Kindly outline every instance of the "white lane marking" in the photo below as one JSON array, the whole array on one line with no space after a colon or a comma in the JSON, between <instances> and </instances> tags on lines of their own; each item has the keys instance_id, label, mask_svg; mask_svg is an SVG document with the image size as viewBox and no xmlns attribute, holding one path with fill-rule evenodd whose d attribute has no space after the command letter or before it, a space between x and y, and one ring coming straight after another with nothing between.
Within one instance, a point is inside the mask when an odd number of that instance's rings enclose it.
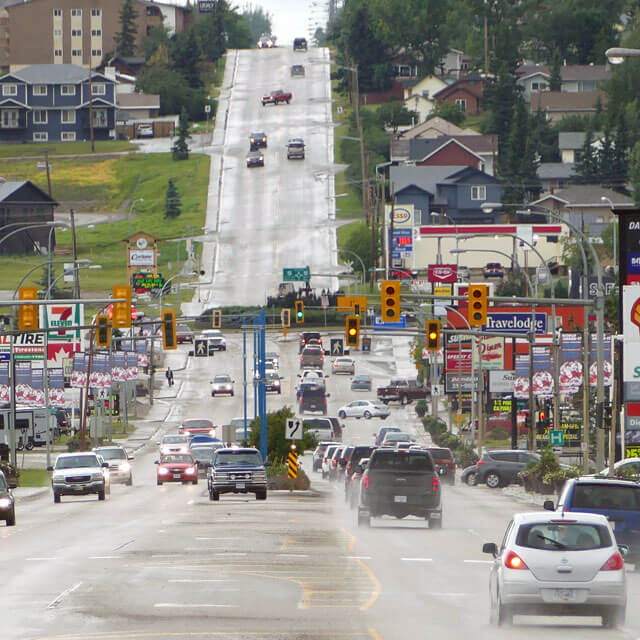
<instances>
[{"instance_id":1,"label":"white lane marking","mask_svg":"<svg viewBox=\"0 0 640 640\"><path fill-rule=\"evenodd\" d=\"M241 552L221 552L214 555L219 556L234 556L243 557L248 555L247 553Z\"/></svg>"},{"instance_id":2,"label":"white lane marking","mask_svg":"<svg viewBox=\"0 0 640 640\"><path fill-rule=\"evenodd\" d=\"M154 606L156 608L238 608L240 605L224 604L195 604L173 603L155 603Z\"/></svg>"},{"instance_id":3,"label":"white lane marking","mask_svg":"<svg viewBox=\"0 0 640 640\"><path fill-rule=\"evenodd\" d=\"M181 556L177 554L152 554L151 558L176 558Z\"/></svg>"},{"instance_id":4,"label":"white lane marking","mask_svg":"<svg viewBox=\"0 0 640 640\"><path fill-rule=\"evenodd\" d=\"M52 602L48 604L47 608L49 609L56 608L61 602L64 598L72 593L79 588L83 584L80 582L65 590L58 595Z\"/></svg>"},{"instance_id":5,"label":"white lane marking","mask_svg":"<svg viewBox=\"0 0 640 640\"><path fill-rule=\"evenodd\" d=\"M276 555L279 557L298 558L307 558L310 556L306 554L294 554L280 553Z\"/></svg>"},{"instance_id":6,"label":"white lane marking","mask_svg":"<svg viewBox=\"0 0 640 640\"><path fill-rule=\"evenodd\" d=\"M343 556L344 559L357 560L371 560L372 557L370 556Z\"/></svg>"},{"instance_id":7,"label":"white lane marking","mask_svg":"<svg viewBox=\"0 0 640 640\"><path fill-rule=\"evenodd\" d=\"M187 504L188 505L193 505L195 501L192 499L188 501Z\"/></svg>"},{"instance_id":8,"label":"white lane marking","mask_svg":"<svg viewBox=\"0 0 640 640\"><path fill-rule=\"evenodd\" d=\"M437 597L469 597L473 594L464 593L443 592L429 592L421 595Z\"/></svg>"},{"instance_id":9,"label":"white lane marking","mask_svg":"<svg viewBox=\"0 0 640 640\"><path fill-rule=\"evenodd\" d=\"M89 556L88 559L91 560L97 560L112 559L116 559L120 558L120 556L114 555L110 555L106 556Z\"/></svg>"},{"instance_id":10,"label":"white lane marking","mask_svg":"<svg viewBox=\"0 0 640 640\"><path fill-rule=\"evenodd\" d=\"M237 538L227 537L196 537L195 540L205 541L220 540L234 540Z\"/></svg>"},{"instance_id":11,"label":"white lane marking","mask_svg":"<svg viewBox=\"0 0 640 640\"><path fill-rule=\"evenodd\" d=\"M34 557L30 558L26 558L26 561L50 561L57 560L57 557Z\"/></svg>"},{"instance_id":12,"label":"white lane marking","mask_svg":"<svg viewBox=\"0 0 640 640\"><path fill-rule=\"evenodd\" d=\"M223 579L169 579L168 582L171 583L214 583L227 582L227 580Z\"/></svg>"},{"instance_id":13,"label":"white lane marking","mask_svg":"<svg viewBox=\"0 0 640 640\"><path fill-rule=\"evenodd\" d=\"M493 561L485 560L468 560L466 559L462 562L470 564L493 564Z\"/></svg>"},{"instance_id":14,"label":"white lane marking","mask_svg":"<svg viewBox=\"0 0 640 640\"><path fill-rule=\"evenodd\" d=\"M402 561L413 562L431 562L434 560L431 558L403 558L405 557L401 558Z\"/></svg>"}]
</instances>

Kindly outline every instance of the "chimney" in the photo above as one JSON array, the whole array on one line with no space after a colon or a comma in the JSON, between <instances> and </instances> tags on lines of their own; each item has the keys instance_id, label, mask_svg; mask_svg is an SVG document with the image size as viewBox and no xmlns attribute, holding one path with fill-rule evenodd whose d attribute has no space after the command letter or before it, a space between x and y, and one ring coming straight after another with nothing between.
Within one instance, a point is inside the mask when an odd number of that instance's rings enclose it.
<instances>
[{"instance_id":1,"label":"chimney","mask_svg":"<svg viewBox=\"0 0 640 640\"><path fill-rule=\"evenodd\" d=\"M115 82L116 80L116 68L113 66L105 66L104 69L104 75L111 80Z\"/></svg>"}]
</instances>

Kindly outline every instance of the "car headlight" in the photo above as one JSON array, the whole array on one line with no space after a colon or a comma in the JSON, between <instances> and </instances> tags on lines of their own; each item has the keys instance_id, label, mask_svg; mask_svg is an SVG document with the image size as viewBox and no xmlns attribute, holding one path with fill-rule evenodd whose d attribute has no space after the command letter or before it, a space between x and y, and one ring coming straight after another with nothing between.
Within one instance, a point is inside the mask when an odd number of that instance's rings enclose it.
<instances>
[{"instance_id":1,"label":"car headlight","mask_svg":"<svg viewBox=\"0 0 640 640\"><path fill-rule=\"evenodd\" d=\"M118 469L123 472L127 472L130 471L131 467L129 463L128 462L124 462L118 466Z\"/></svg>"},{"instance_id":2,"label":"car headlight","mask_svg":"<svg viewBox=\"0 0 640 640\"><path fill-rule=\"evenodd\" d=\"M194 466L186 468L185 473L189 475L190 475L194 474L196 470Z\"/></svg>"},{"instance_id":3,"label":"car headlight","mask_svg":"<svg viewBox=\"0 0 640 640\"><path fill-rule=\"evenodd\" d=\"M158 473L162 475L166 475L169 474L169 470L167 468L163 467L159 467L158 472Z\"/></svg>"},{"instance_id":4,"label":"car headlight","mask_svg":"<svg viewBox=\"0 0 640 640\"><path fill-rule=\"evenodd\" d=\"M91 480L94 481L98 481L103 479L103 475L102 472L95 472L91 474Z\"/></svg>"},{"instance_id":5,"label":"car headlight","mask_svg":"<svg viewBox=\"0 0 640 640\"><path fill-rule=\"evenodd\" d=\"M5 509L10 507L12 503L12 502L9 498L5 497L6 498L0 498L0 508Z\"/></svg>"},{"instance_id":6,"label":"car headlight","mask_svg":"<svg viewBox=\"0 0 640 640\"><path fill-rule=\"evenodd\" d=\"M256 141L254 140L256 139L252 138L250 140L252 143Z\"/></svg>"},{"instance_id":7,"label":"car headlight","mask_svg":"<svg viewBox=\"0 0 640 640\"><path fill-rule=\"evenodd\" d=\"M52 478L52 482L55 483L61 483L65 481L64 475L58 474L54 474Z\"/></svg>"}]
</instances>

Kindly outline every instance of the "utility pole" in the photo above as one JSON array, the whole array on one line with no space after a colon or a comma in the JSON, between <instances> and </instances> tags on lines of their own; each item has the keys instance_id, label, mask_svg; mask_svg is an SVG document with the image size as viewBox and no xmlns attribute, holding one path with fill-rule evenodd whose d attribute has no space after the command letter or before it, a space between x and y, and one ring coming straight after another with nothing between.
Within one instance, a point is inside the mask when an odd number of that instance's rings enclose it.
<instances>
[{"instance_id":1,"label":"utility pole","mask_svg":"<svg viewBox=\"0 0 640 640\"><path fill-rule=\"evenodd\" d=\"M79 276L79 269L77 269L77 245L75 221L75 217L74 210L70 208L70 218L72 233L72 248L73 256L74 276L73 299L80 299Z\"/></svg>"},{"instance_id":2,"label":"utility pole","mask_svg":"<svg viewBox=\"0 0 640 640\"><path fill-rule=\"evenodd\" d=\"M48 188L48 194L51 199L52 197L52 189L50 173L50 168L48 154L48 150L44 151L45 158L46 172Z\"/></svg>"},{"instance_id":3,"label":"utility pole","mask_svg":"<svg viewBox=\"0 0 640 640\"><path fill-rule=\"evenodd\" d=\"M369 224L369 202L367 185L366 178L367 180L365 157L363 131L359 108L359 84L358 69L352 57L351 59L352 85L352 104L354 112L359 139L361 168L362 196L363 208L365 212L365 217L367 225Z\"/></svg>"},{"instance_id":4,"label":"utility pole","mask_svg":"<svg viewBox=\"0 0 640 640\"><path fill-rule=\"evenodd\" d=\"M89 52L89 123L90 135L91 153L95 152L94 130L93 115L93 106L92 102L93 98L92 87L92 70L91 49Z\"/></svg>"}]
</instances>

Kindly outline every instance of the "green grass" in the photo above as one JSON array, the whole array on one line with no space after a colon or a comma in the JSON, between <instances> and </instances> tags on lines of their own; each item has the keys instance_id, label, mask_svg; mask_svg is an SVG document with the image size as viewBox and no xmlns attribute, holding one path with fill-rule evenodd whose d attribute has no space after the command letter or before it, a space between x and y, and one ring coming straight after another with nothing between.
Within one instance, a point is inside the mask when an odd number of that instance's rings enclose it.
<instances>
[{"instance_id":1,"label":"green grass","mask_svg":"<svg viewBox=\"0 0 640 640\"><path fill-rule=\"evenodd\" d=\"M18 487L35 487L48 486L50 483L50 477L48 471L41 469L21 469L18 481Z\"/></svg>"},{"instance_id":2,"label":"green grass","mask_svg":"<svg viewBox=\"0 0 640 640\"><path fill-rule=\"evenodd\" d=\"M92 154L90 142L51 142L48 143L0 144L0 158L25 157L29 156L38 157L43 160L45 151L48 151L50 160L53 156L65 155ZM94 145L95 149L95 154L120 152L127 151L136 150L138 146L128 141L113 140L115 141L96 141Z\"/></svg>"},{"instance_id":3,"label":"green grass","mask_svg":"<svg viewBox=\"0 0 640 640\"><path fill-rule=\"evenodd\" d=\"M465 128L470 128L475 130L479 132L481 131L481 125L486 121L487 117L487 113L479 113L481 114L467 115L462 125L461 126Z\"/></svg>"}]
</instances>

